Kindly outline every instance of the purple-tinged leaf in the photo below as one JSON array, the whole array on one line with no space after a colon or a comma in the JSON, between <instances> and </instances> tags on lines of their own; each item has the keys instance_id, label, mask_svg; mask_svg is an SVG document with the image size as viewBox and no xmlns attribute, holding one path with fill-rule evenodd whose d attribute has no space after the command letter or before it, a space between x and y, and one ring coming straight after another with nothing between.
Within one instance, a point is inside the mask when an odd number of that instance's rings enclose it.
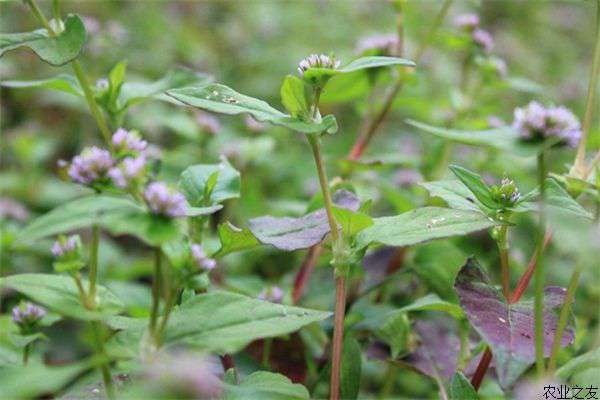
<instances>
[{"instance_id":1,"label":"purple-tinged leaf","mask_svg":"<svg viewBox=\"0 0 600 400\"><path fill-rule=\"evenodd\" d=\"M528 300L509 305L501 292L490 284L490 280L474 258L470 258L458 274L455 283L455 287L462 307L472 325L482 337L491 347L497 363L496 367L500 385L504 388L510 387L516 380L535 360L534 329L534 314L532 301ZM544 304L544 353L547 357L550 353L558 319L555 310L563 304L565 296L565 289L557 287L547 287L545 291ZM563 335L562 346L568 345L574 341L574 331L572 326L568 326Z\"/></svg>"},{"instance_id":2,"label":"purple-tinged leaf","mask_svg":"<svg viewBox=\"0 0 600 400\"><path fill-rule=\"evenodd\" d=\"M417 321L414 326L414 330L418 335L420 339L420 345L414 353L410 355L406 361L422 373L431 377L438 381L448 381L453 375L457 368L458 357L460 350L460 341L457 329L453 320L446 318L436 318L434 319Z\"/></svg>"},{"instance_id":3,"label":"purple-tinged leaf","mask_svg":"<svg viewBox=\"0 0 600 400\"><path fill-rule=\"evenodd\" d=\"M249 221L249 229L260 242L264 244L270 244L281 250L291 251L308 248L317 244L323 240L330 230L325 209L319 209L315 211L298 218L288 217L278 217L266 216L255 218ZM347 191L337 191L334 196L334 201L338 206L354 211L358 208L359 202L355 195Z\"/></svg>"}]
</instances>

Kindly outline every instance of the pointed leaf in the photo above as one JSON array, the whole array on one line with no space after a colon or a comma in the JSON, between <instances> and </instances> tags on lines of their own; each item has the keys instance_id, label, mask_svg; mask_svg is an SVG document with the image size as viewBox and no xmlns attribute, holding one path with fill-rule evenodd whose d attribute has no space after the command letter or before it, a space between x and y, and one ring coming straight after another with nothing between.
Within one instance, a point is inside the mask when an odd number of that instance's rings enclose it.
<instances>
[{"instance_id":1,"label":"pointed leaf","mask_svg":"<svg viewBox=\"0 0 600 400\"><path fill-rule=\"evenodd\" d=\"M470 131L464 130L449 129L433 126L412 120L405 120L407 124L428 133L432 134L441 138L468 145L489 147L504 151L524 157L534 156L540 153L551 143L531 143L521 140L518 132L510 127L504 127L495 129Z\"/></svg>"},{"instance_id":2,"label":"pointed leaf","mask_svg":"<svg viewBox=\"0 0 600 400\"><path fill-rule=\"evenodd\" d=\"M198 206L211 205L216 203L220 203L228 199L239 198L240 194L241 182L240 174L224 157L219 164L201 164L193 165L185 169L180 176L179 187L189 203L193 206ZM209 185L210 181L216 177L216 181Z\"/></svg>"},{"instance_id":3,"label":"pointed leaf","mask_svg":"<svg viewBox=\"0 0 600 400\"><path fill-rule=\"evenodd\" d=\"M228 222L218 225L218 233L221 245L221 248L212 257L221 257L234 252L250 249L260 245L260 243L248 228L240 229Z\"/></svg>"},{"instance_id":4,"label":"pointed leaf","mask_svg":"<svg viewBox=\"0 0 600 400\"><path fill-rule=\"evenodd\" d=\"M299 384L294 384L284 375L263 371L259 371L253 373L247 377L237 386L231 385L226 386L224 400L244 400L248 399L275 400L309 400L309 393L305 387Z\"/></svg>"},{"instance_id":5,"label":"pointed leaf","mask_svg":"<svg viewBox=\"0 0 600 400\"><path fill-rule=\"evenodd\" d=\"M19 48L24 46L29 48L35 52L42 60L52 65L57 66L63 65L78 57L85 43L86 37L86 33L84 25L80 18L76 15L70 14L64 22L65 29L56 36L50 37L45 29L22 33L6 33L0 34L0 57L7 51Z\"/></svg>"},{"instance_id":6,"label":"pointed leaf","mask_svg":"<svg viewBox=\"0 0 600 400\"><path fill-rule=\"evenodd\" d=\"M434 207L423 207L392 217L374 218L374 225L360 232L357 236L357 245L362 246L367 246L372 243L379 243L392 246L406 246L441 238L459 235L464 235L491 227L495 223L479 212L465 211Z\"/></svg>"},{"instance_id":7,"label":"pointed leaf","mask_svg":"<svg viewBox=\"0 0 600 400\"><path fill-rule=\"evenodd\" d=\"M67 74L61 74L54 77L40 80L22 81L14 80L4 81L0 82L0 86L11 88L42 88L60 91L78 96L83 97L83 93L75 77Z\"/></svg>"},{"instance_id":8,"label":"pointed leaf","mask_svg":"<svg viewBox=\"0 0 600 400\"><path fill-rule=\"evenodd\" d=\"M393 66L401 66L414 67L416 64L412 61L396 57L374 56L370 56L357 59L342 67L336 69L322 68L311 68L305 71L303 75L303 79L308 82L314 83L323 82L334 76L350 73L361 70L380 67Z\"/></svg>"},{"instance_id":9,"label":"pointed leaf","mask_svg":"<svg viewBox=\"0 0 600 400\"><path fill-rule=\"evenodd\" d=\"M450 399L453 400L478 400L479 398L477 391L473 387L469 381L463 374L463 373L459 371L455 373L451 382Z\"/></svg>"},{"instance_id":10,"label":"pointed leaf","mask_svg":"<svg viewBox=\"0 0 600 400\"><path fill-rule=\"evenodd\" d=\"M444 200L450 208L455 209L471 211L480 211L480 209L478 201L468 188L461 182L457 180L445 180L441 181L423 182L420 185L427 189L432 197L438 197Z\"/></svg>"},{"instance_id":11,"label":"pointed leaf","mask_svg":"<svg viewBox=\"0 0 600 400\"><path fill-rule=\"evenodd\" d=\"M356 339L351 335L346 335L343 344L343 351L340 370L340 398L345 399L356 399L359 393L362 367L361 350L360 346Z\"/></svg>"},{"instance_id":12,"label":"pointed leaf","mask_svg":"<svg viewBox=\"0 0 600 400\"><path fill-rule=\"evenodd\" d=\"M593 220L593 215L582 207L577 201L572 198L569 194L555 179L547 178L545 183L546 185L545 191L547 205L560 213L565 213L582 219Z\"/></svg>"},{"instance_id":13,"label":"pointed leaf","mask_svg":"<svg viewBox=\"0 0 600 400\"><path fill-rule=\"evenodd\" d=\"M412 303L397 310L393 313L404 313L412 311L443 311L458 319L464 316L462 309L456 304L445 301L441 299L435 294L429 294L416 300Z\"/></svg>"},{"instance_id":14,"label":"pointed leaf","mask_svg":"<svg viewBox=\"0 0 600 400\"><path fill-rule=\"evenodd\" d=\"M288 74L284 80L280 90L281 101L288 113L293 117L297 117L301 119L305 119L309 117L310 111L310 107L309 103L310 95L308 91L308 86L299 78Z\"/></svg>"},{"instance_id":15,"label":"pointed leaf","mask_svg":"<svg viewBox=\"0 0 600 400\"><path fill-rule=\"evenodd\" d=\"M492 196L491 190L479 175L462 167L456 165L452 165L449 167L456 176L470 191L483 205L491 209L499 208L500 205L495 202Z\"/></svg>"},{"instance_id":16,"label":"pointed leaf","mask_svg":"<svg viewBox=\"0 0 600 400\"><path fill-rule=\"evenodd\" d=\"M93 310L88 310L81 305L78 289L72 277L63 275L37 274L21 274L0 278L0 286L4 285L59 313L76 319L89 320L99 320L111 315L117 314L123 310L123 304L113 293L103 286L97 286L97 308ZM84 287L88 287L88 282L83 280Z\"/></svg>"},{"instance_id":17,"label":"pointed leaf","mask_svg":"<svg viewBox=\"0 0 600 400\"><path fill-rule=\"evenodd\" d=\"M506 300L500 291L490 284L490 280L474 258L470 258L460 271L455 282L455 288L459 296L461 305L471 324L491 347L494 355L500 385L504 388L510 387L515 381L535 360L534 331L534 314L532 301L524 300L514 304L507 304ZM544 353L547 357L550 353L558 318L554 310L561 306L564 301L566 291L562 288L548 286L545 290L544 305ZM562 347L572 343L574 339L574 329L569 325L563 334Z\"/></svg>"},{"instance_id":18,"label":"pointed leaf","mask_svg":"<svg viewBox=\"0 0 600 400\"><path fill-rule=\"evenodd\" d=\"M264 101L241 94L226 86L218 84L212 84L203 86L186 87L167 91L167 95L185 104L210 111L225 114L233 115L247 113L260 122L269 122L276 125L280 125L302 133L319 133L323 132L332 133L337 132L337 124L334 117L330 115L326 116L319 122L307 122L290 116L272 107Z\"/></svg>"}]
</instances>

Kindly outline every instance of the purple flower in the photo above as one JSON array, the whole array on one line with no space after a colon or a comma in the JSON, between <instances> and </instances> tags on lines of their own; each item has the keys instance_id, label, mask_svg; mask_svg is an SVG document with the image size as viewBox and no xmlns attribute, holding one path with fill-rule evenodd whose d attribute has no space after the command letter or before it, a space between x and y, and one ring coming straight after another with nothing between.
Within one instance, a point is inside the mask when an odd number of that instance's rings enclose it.
<instances>
[{"instance_id":1,"label":"purple flower","mask_svg":"<svg viewBox=\"0 0 600 400\"><path fill-rule=\"evenodd\" d=\"M455 17L454 21L454 25L458 28L472 30L478 27L480 23L479 15L472 13L465 13L467 14L462 14Z\"/></svg>"},{"instance_id":2,"label":"purple flower","mask_svg":"<svg viewBox=\"0 0 600 400\"><path fill-rule=\"evenodd\" d=\"M494 45L494 40L492 36L488 31L478 28L473 31L472 36L474 43L481 47L484 52L489 53L493 49Z\"/></svg>"},{"instance_id":3,"label":"purple flower","mask_svg":"<svg viewBox=\"0 0 600 400\"><path fill-rule=\"evenodd\" d=\"M514 112L514 117L513 126L519 133L522 139L527 140L533 140L554 137L561 138L563 142L572 147L576 146L581 136L581 129L580 124L576 116L565 107L545 107L534 101L523 108L517 108Z\"/></svg>"},{"instance_id":4,"label":"purple flower","mask_svg":"<svg viewBox=\"0 0 600 400\"><path fill-rule=\"evenodd\" d=\"M78 235L71 235L73 236L59 238L59 240L55 241L51 249L53 255L57 258L63 257L68 254L78 249L80 243L80 239Z\"/></svg>"},{"instance_id":5,"label":"purple flower","mask_svg":"<svg viewBox=\"0 0 600 400\"><path fill-rule=\"evenodd\" d=\"M360 40L356 49L356 54L364 54L366 53L384 56L390 56L394 53L399 44L398 36L395 34L380 34L377 35L366 37Z\"/></svg>"},{"instance_id":6,"label":"purple flower","mask_svg":"<svg viewBox=\"0 0 600 400\"><path fill-rule=\"evenodd\" d=\"M187 353L176 353L172 354L162 355L146 368L145 375L150 386L156 385L157 390L171 392L174 397L179 397L203 399L208 399L219 398L223 388L222 383L218 376L222 372L222 368L214 359L206 358ZM187 396L182 396L183 391Z\"/></svg>"},{"instance_id":7,"label":"purple flower","mask_svg":"<svg viewBox=\"0 0 600 400\"><path fill-rule=\"evenodd\" d=\"M110 169L108 175L112 180L115 186L125 189L134 181L144 176L146 165L146 160L145 156L140 156L138 157L127 157L117 166Z\"/></svg>"},{"instance_id":8,"label":"purple flower","mask_svg":"<svg viewBox=\"0 0 600 400\"><path fill-rule=\"evenodd\" d=\"M186 215L186 209L187 207L185 197L179 192L169 188L164 182L151 182L146 188L144 192L144 198L151 211L155 214L171 217L181 217Z\"/></svg>"},{"instance_id":9,"label":"purple flower","mask_svg":"<svg viewBox=\"0 0 600 400\"><path fill-rule=\"evenodd\" d=\"M323 54L318 55L316 54L312 54L298 63L298 72L300 76L303 76L305 71L311 68L315 68L336 69L340 66L340 62L333 57L328 56Z\"/></svg>"},{"instance_id":10,"label":"purple flower","mask_svg":"<svg viewBox=\"0 0 600 400\"><path fill-rule=\"evenodd\" d=\"M197 267L204 270L209 271L214 269L217 265L215 260L206 256L205 252L199 244L191 244L191 250L192 258Z\"/></svg>"},{"instance_id":11,"label":"purple flower","mask_svg":"<svg viewBox=\"0 0 600 400\"><path fill-rule=\"evenodd\" d=\"M277 286L271 286L273 287L263 289L256 298L274 303L280 304L283 300L284 294L283 290Z\"/></svg>"},{"instance_id":12,"label":"purple flower","mask_svg":"<svg viewBox=\"0 0 600 400\"><path fill-rule=\"evenodd\" d=\"M14 322L20 325L30 325L34 324L44 317L47 313L46 309L29 302L22 302L18 305L12 309L12 318Z\"/></svg>"},{"instance_id":13,"label":"purple flower","mask_svg":"<svg viewBox=\"0 0 600 400\"><path fill-rule=\"evenodd\" d=\"M137 133L132 131L128 131L120 127L112 136L112 143L116 151L123 152L142 152L148 147L148 143L140 137Z\"/></svg>"},{"instance_id":14,"label":"purple flower","mask_svg":"<svg viewBox=\"0 0 600 400\"><path fill-rule=\"evenodd\" d=\"M68 174L74 181L85 185L89 185L100 179L104 178L109 170L113 165L113 160L110 153L106 150L93 146L84 149L80 155L74 157L68 170Z\"/></svg>"},{"instance_id":15,"label":"purple flower","mask_svg":"<svg viewBox=\"0 0 600 400\"><path fill-rule=\"evenodd\" d=\"M0 200L0 219L9 218L19 221L26 221L29 217L29 212L25 206L17 201L3 196Z\"/></svg>"},{"instance_id":16,"label":"purple flower","mask_svg":"<svg viewBox=\"0 0 600 400\"><path fill-rule=\"evenodd\" d=\"M200 128L204 132L213 135L217 134L221 129L221 125L218 118L208 113L202 111L198 111L195 113L196 117L196 121Z\"/></svg>"}]
</instances>

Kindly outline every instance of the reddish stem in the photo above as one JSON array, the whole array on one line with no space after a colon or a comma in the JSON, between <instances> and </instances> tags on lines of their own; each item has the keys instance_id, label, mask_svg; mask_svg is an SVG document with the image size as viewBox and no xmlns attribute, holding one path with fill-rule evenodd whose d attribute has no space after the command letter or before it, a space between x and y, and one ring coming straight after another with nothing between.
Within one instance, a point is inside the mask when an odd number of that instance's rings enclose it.
<instances>
[{"instance_id":1,"label":"reddish stem","mask_svg":"<svg viewBox=\"0 0 600 400\"><path fill-rule=\"evenodd\" d=\"M527 288L537 266L538 253L536 249L529 262L526 270L521 277L513 293L509 298L509 304L513 304L518 302ZM471 383L477 392L489 367L493 356L489 347L487 347L477 367L476 371L471 380ZM552 237L552 231L548 228L545 233L544 240L542 246L542 251L546 249Z\"/></svg>"},{"instance_id":2,"label":"reddish stem","mask_svg":"<svg viewBox=\"0 0 600 400\"><path fill-rule=\"evenodd\" d=\"M298 303L303 295L313 270L317 262L322 251L322 247L319 245L315 245L309 249L295 278L292 296L293 305Z\"/></svg>"},{"instance_id":3,"label":"reddish stem","mask_svg":"<svg viewBox=\"0 0 600 400\"><path fill-rule=\"evenodd\" d=\"M342 352L345 309L346 298L345 281L345 277L339 275L336 279L336 296L334 322L334 334L332 348L332 362L331 375L330 396L330 400L339 400L340 378L340 372Z\"/></svg>"}]
</instances>

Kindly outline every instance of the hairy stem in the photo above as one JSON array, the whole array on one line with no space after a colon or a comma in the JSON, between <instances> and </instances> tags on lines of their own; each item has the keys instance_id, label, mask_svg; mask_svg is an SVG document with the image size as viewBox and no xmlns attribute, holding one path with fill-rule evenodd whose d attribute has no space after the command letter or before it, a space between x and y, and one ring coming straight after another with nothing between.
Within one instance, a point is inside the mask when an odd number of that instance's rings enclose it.
<instances>
[{"instance_id":1,"label":"hairy stem","mask_svg":"<svg viewBox=\"0 0 600 400\"><path fill-rule=\"evenodd\" d=\"M600 0L597 0L596 31L596 39L593 54L593 60L591 69L585 110L582 125L582 135L578 147L574 167L575 171L581 174L581 177L585 180L594 167L586 168L585 157L587 141L592 123L592 119L594 110L594 105L598 84L598 80L600 73Z\"/></svg>"},{"instance_id":2,"label":"hairy stem","mask_svg":"<svg viewBox=\"0 0 600 400\"><path fill-rule=\"evenodd\" d=\"M548 370L551 374L555 370L559 351L561 347L562 338L570 316L571 310L581 273L583 268L583 264L579 263L574 270L569 283L564 303L561 309L558 323L553 341L551 353L548 364Z\"/></svg>"},{"instance_id":3,"label":"hairy stem","mask_svg":"<svg viewBox=\"0 0 600 400\"><path fill-rule=\"evenodd\" d=\"M487 347L484 352L476 370L471 380L472 385L476 391L479 389L491 362L493 356L491 351L489 347Z\"/></svg>"},{"instance_id":4,"label":"hairy stem","mask_svg":"<svg viewBox=\"0 0 600 400\"><path fill-rule=\"evenodd\" d=\"M179 296L180 289L178 288L174 290L170 290L165 308L165 312L158 329L158 336L157 340L161 344L170 316Z\"/></svg>"},{"instance_id":5,"label":"hairy stem","mask_svg":"<svg viewBox=\"0 0 600 400\"><path fill-rule=\"evenodd\" d=\"M98 261L99 239L99 228L97 225L93 225L91 231L92 235L90 251L90 262L89 279L89 283L88 296L89 302L93 307L96 303L96 288L98 268Z\"/></svg>"},{"instance_id":6,"label":"hairy stem","mask_svg":"<svg viewBox=\"0 0 600 400\"><path fill-rule=\"evenodd\" d=\"M542 249L546 223L545 218L545 179L546 175L545 166L545 155L543 151L538 157L538 178L540 189L540 204L538 230L538 239L537 243L538 249L538 256L537 265L534 276L535 280L534 314L535 320L535 342L536 370L539 378L543 377L545 368L544 361L544 321L543 310L545 274Z\"/></svg>"},{"instance_id":7,"label":"hairy stem","mask_svg":"<svg viewBox=\"0 0 600 400\"><path fill-rule=\"evenodd\" d=\"M508 225L502 225L499 230L497 242L500 257L501 267L502 284L503 292L506 300L509 301L510 297L510 282L509 259L509 249L507 237Z\"/></svg>"},{"instance_id":8,"label":"hairy stem","mask_svg":"<svg viewBox=\"0 0 600 400\"><path fill-rule=\"evenodd\" d=\"M24 347L23 352L23 364L25 367L28 363L29 355L30 353L31 343L29 343Z\"/></svg>"},{"instance_id":9,"label":"hairy stem","mask_svg":"<svg viewBox=\"0 0 600 400\"><path fill-rule=\"evenodd\" d=\"M81 280L81 275L79 272L75 272L77 273L73 274L73 278L77 287L81 304L86 308L92 308L94 307L90 307L89 299L86 293Z\"/></svg>"},{"instance_id":10,"label":"hairy stem","mask_svg":"<svg viewBox=\"0 0 600 400\"><path fill-rule=\"evenodd\" d=\"M104 341L102 335L102 327L99 321L95 321L90 322L91 328L94 333L94 337L96 342L97 352L100 355L104 358L106 358L106 354L104 346ZM109 367L108 363L102 363L101 370L104 385L106 393L108 399L114 399L115 397L114 389Z\"/></svg>"},{"instance_id":11,"label":"hairy stem","mask_svg":"<svg viewBox=\"0 0 600 400\"><path fill-rule=\"evenodd\" d=\"M261 364L262 368L267 369L265 370L270 370L270 359L272 344L272 338L267 338L263 340L262 357Z\"/></svg>"},{"instance_id":12,"label":"hairy stem","mask_svg":"<svg viewBox=\"0 0 600 400\"><path fill-rule=\"evenodd\" d=\"M38 21L47 31L50 36L56 36L56 34L50 25L48 21L34 0L23 0L28 6L34 16Z\"/></svg>"},{"instance_id":13,"label":"hairy stem","mask_svg":"<svg viewBox=\"0 0 600 400\"><path fill-rule=\"evenodd\" d=\"M345 304L346 300L345 285L345 277L340 275L336 277L336 295L334 321L334 331L332 357L331 363L332 362L330 382L330 400L339 400L340 375L341 359L343 348L343 333L345 313Z\"/></svg>"},{"instance_id":14,"label":"hairy stem","mask_svg":"<svg viewBox=\"0 0 600 400\"><path fill-rule=\"evenodd\" d=\"M152 285L152 303L150 319L149 324L149 329L155 340L157 339L156 334L156 327L159 310L160 302L160 291L162 274L161 267L161 251L160 247L155 247L154 252L154 267Z\"/></svg>"}]
</instances>

